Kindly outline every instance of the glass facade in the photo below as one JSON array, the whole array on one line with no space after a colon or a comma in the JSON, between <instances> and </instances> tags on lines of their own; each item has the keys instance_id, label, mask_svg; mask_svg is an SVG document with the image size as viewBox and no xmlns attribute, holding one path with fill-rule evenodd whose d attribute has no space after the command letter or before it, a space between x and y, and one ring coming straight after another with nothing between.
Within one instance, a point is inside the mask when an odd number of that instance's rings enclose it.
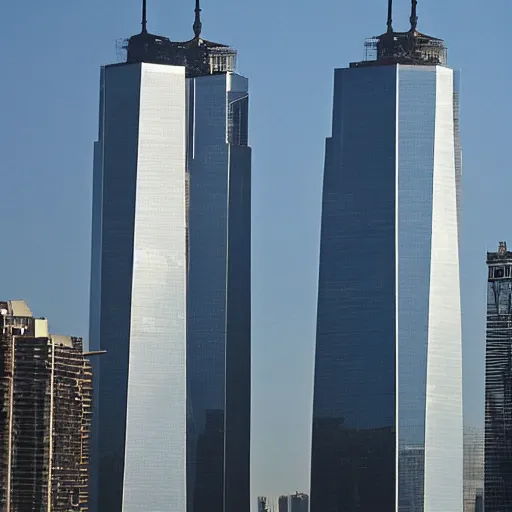
<instances>
[{"instance_id":1,"label":"glass facade","mask_svg":"<svg viewBox=\"0 0 512 512\"><path fill-rule=\"evenodd\" d=\"M395 103L389 99L396 96L396 69L383 68L352 70L336 70L332 138L327 140L323 193L314 392L312 468L311 475L311 512L335 512L359 508L363 511L390 510L394 503L395 453L395 234ZM371 178L360 175L363 169L372 170Z\"/></svg>"},{"instance_id":2,"label":"glass facade","mask_svg":"<svg viewBox=\"0 0 512 512\"><path fill-rule=\"evenodd\" d=\"M342 69L335 72L332 138L327 139L323 191L314 391L311 496L311 512L337 512L347 510L392 512L462 511L462 399L460 305L458 258L458 198L460 163L454 71L438 66L389 65ZM439 454L453 463L450 475ZM442 375L451 375L442 383Z\"/></svg>"},{"instance_id":3,"label":"glass facade","mask_svg":"<svg viewBox=\"0 0 512 512\"><path fill-rule=\"evenodd\" d=\"M248 80L234 73L188 79L188 131L189 135L187 169L190 176L189 195L189 243L187 315L187 368L188 386L187 467L188 511L193 512L248 511L250 506L249 481L250 405L250 281L251 151L248 145Z\"/></svg>"},{"instance_id":4,"label":"glass facade","mask_svg":"<svg viewBox=\"0 0 512 512\"><path fill-rule=\"evenodd\" d=\"M398 280L397 284L398 336L398 441L399 451L398 466L399 474L398 511L403 512L423 511L426 389L429 307L430 295L432 227L433 204L434 154L436 83L436 68L423 69L411 67L400 70L399 77L398 115L399 135L397 139L398 151L398 212L397 216L398 240Z\"/></svg>"},{"instance_id":5,"label":"glass facade","mask_svg":"<svg viewBox=\"0 0 512 512\"><path fill-rule=\"evenodd\" d=\"M101 73L100 134L95 149L92 252L90 348L107 350L99 368L98 405L92 462L96 479L92 486L92 510L99 512L190 511L227 512L249 511L250 373L250 327L251 151L248 145L248 80L232 73L185 79L185 68L153 64L108 65Z\"/></svg>"},{"instance_id":6,"label":"glass facade","mask_svg":"<svg viewBox=\"0 0 512 512\"><path fill-rule=\"evenodd\" d=\"M501 512L510 510L512 505L512 252L508 251L505 244L501 244L497 253L487 253L488 271L486 357L485 428L484 477L484 506L486 512Z\"/></svg>"},{"instance_id":7,"label":"glass facade","mask_svg":"<svg viewBox=\"0 0 512 512\"><path fill-rule=\"evenodd\" d=\"M93 470L96 475L91 509L100 512L185 511L186 368L185 165L185 75L184 68L146 64L108 65L102 72L99 140L95 146L92 252L90 349L106 349L106 354L95 365L98 372L96 432L92 457Z\"/></svg>"}]
</instances>

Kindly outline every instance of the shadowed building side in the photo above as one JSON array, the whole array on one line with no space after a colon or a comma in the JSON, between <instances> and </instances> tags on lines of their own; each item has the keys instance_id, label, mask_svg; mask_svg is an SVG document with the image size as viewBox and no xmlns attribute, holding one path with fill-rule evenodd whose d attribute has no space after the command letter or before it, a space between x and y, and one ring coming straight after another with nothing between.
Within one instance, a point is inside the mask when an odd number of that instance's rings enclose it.
<instances>
[{"instance_id":1,"label":"shadowed building side","mask_svg":"<svg viewBox=\"0 0 512 512\"><path fill-rule=\"evenodd\" d=\"M188 82L188 151L187 168L189 175L188 243L187 352L188 406L187 453L189 512L250 510L250 354L251 184L251 150L248 146L248 83L246 78L230 73L211 76L190 78Z\"/></svg>"}]
</instances>

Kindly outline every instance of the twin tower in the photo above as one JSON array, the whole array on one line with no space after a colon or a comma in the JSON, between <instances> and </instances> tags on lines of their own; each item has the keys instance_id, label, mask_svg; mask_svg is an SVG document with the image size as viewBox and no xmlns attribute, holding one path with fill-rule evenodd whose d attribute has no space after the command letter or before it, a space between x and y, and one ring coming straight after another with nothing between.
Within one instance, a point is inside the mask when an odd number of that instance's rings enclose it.
<instances>
[{"instance_id":1,"label":"twin tower","mask_svg":"<svg viewBox=\"0 0 512 512\"><path fill-rule=\"evenodd\" d=\"M96 378L92 465L91 512L250 512L251 298L251 150L248 145L248 80L235 72L236 52L230 47L201 38L200 6L196 4L193 40L178 42L148 33L144 1L142 31L126 42L126 62L102 67L99 136L95 143L90 330L90 349L108 352L95 364ZM443 42L417 32L416 4L413 0L410 32L393 32L389 2L388 32L368 41L368 59L335 71L332 136L327 140L324 179L313 416L311 512L462 512L462 393L458 221L460 162L457 75L447 67Z\"/></svg>"},{"instance_id":2,"label":"twin tower","mask_svg":"<svg viewBox=\"0 0 512 512\"><path fill-rule=\"evenodd\" d=\"M98 371L97 404L93 457L92 510L104 512L175 512L249 509L251 298L251 151L248 145L248 81L233 71L236 54L231 48L200 38L199 6L196 10L196 36L183 44L147 32L144 13L143 32L127 40L127 62L103 67L101 74L100 125L98 141L95 145L90 340L107 351Z\"/></svg>"}]
</instances>

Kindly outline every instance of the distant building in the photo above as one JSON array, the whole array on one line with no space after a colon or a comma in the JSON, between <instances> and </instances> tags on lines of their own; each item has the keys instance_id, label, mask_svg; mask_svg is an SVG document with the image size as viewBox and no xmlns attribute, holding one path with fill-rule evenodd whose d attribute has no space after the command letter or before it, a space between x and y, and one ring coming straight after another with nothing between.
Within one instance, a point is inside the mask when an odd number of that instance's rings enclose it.
<instances>
[{"instance_id":1,"label":"distant building","mask_svg":"<svg viewBox=\"0 0 512 512\"><path fill-rule=\"evenodd\" d=\"M464 512L475 512L484 510L477 507L483 506L484 470L484 433L482 429L470 428L466 427L464 430ZM482 502L479 506L479 500Z\"/></svg>"},{"instance_id":2,"label":"distant building","mask_svg":"<svg viewBox=\"0 0 512 512\"><path fill-rule=\"evenodd\" d=\"M90 363L83 353L81 338L51 335L48 331L48 322L44 319L35 319L25 301L14 301L0 302L0 510L22 511L83 512L88 510L88 478L89 434L91 423L92 374Z\"/></svg>"},{"instance_id":3,"label":"distant building","mask_svg":"<svg viewBox=\"0 0 512 512\"><path fill-rule=\"evenodd\" d=\"M487 252L488 277L487 300L486 361L485 386L485 434L484 467L484 502L486 512L501 512L509 509L512 502L512 252L508 250L505 242L500 242L497 252Z\"/></svg>"},{"instance_id":4,"label":"distant building","mask_svg":"<svg viewBox=\"0 0 512 512\"><path fill-rule=\"evenodd\" d=\"M425 450L424 446L406 445L401 448L399 455L400 462L399 471L399 487L401 491L399 494L399 504L398 509L401 511L414 512L423 510L424 473L425 455Z\"/></svg>"},{"instance_id":5,"label":"distant building","mask_svg":"<svg viewBox=\"0 0 512 512\"><path fill-rule=\"evenodd\" d=\"M297 492L289 497L289 512L309 512L309 496L304 493L299 493Z\"/></svg>"},{"instance_id":6,"label":"distant building","mask_svg":"<svg viewBox=\"0 0 512 512\"><path fill-rule=\"evenodd\" d=\"M483 489L479 489L477 492L475 505L474 510L474 512L484 512L484 504Z\"/></svg>"},{"instance_id":7,"label":"distant building","mask_svg":"<svg viewBox=\"0 0 512 512\"><path fill-rule=\"evenodd\" d=\"M257 508L258 512L274 512L271 507L268 498L263 496L259 496L257 499Z\"/></svg>"},{"instance_id":8,"label":"distant building","mask_svg":"<svg viewBox=\"0 0 512 512\"><path fill-rule=\"evenodd\" d=\"M287 495L283 495L279 497L278 502L278 512L289 512L289 496Z\"/></svg>"}]
</instances>

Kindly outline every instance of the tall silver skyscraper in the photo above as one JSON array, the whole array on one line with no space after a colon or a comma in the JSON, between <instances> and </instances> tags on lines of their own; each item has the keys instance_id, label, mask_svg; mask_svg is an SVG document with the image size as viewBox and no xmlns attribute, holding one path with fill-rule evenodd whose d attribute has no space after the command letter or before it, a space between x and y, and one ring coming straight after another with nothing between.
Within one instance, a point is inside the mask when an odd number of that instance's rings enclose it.
<instances>
[{"instance_id":1,"label":"tall silver skyscraper","mask_svg":"<svg viewBox=\"0 0 512 512\"><path fill-rule=\"evenodd\" d=\"M126 62L102 67L99 140L95 145L90 346L108 351L100 363L93 459L96 480L92 490L93 512L240 512L249 511L250 381L250 270L251 152L248 146L248 80L234 72L237 54L232 48L202 39L199 3L197 1L193 40L179 43L147 32L146 7L144 0L142 32L126 41Z\"/></svg>"},{"instance_id":2,"label":"tall silver skyscraper","mask_svg":"<svg viewBox=\"0 0 512 512\"><path fill-rule=\"evenodd\" d=\"M332 136L327 139L323 192L314 393L311 489L311 512L358 510L362 512L462 512L463 503L463 436L461 327L459 271L459 198L461 167L458 108L458 74L447 66L444 42L417 31L416 0L412 0L410 31L397 33L392 27L392 8L389 0L387 32L366 42L367 59L335 71Z\"/></svg>"}]
</instances>

